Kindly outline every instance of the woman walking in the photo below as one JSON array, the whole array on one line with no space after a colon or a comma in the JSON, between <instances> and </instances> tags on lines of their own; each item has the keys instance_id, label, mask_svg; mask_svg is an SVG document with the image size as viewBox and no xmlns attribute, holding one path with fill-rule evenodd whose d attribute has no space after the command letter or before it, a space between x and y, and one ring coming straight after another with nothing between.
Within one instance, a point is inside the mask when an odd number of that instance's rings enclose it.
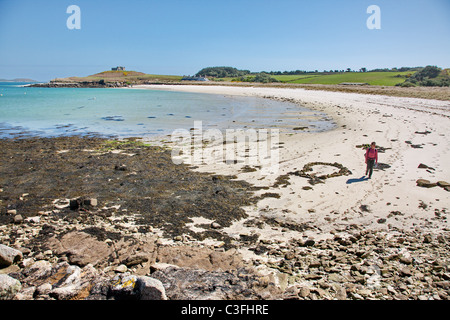
<instances>
[{"instance_id":1,"label":"woman walking","mask_svg":"<svg viewBox=\"0 0 450 320\"><path fill-rule=\"evenodd\" d=\"M378 151L376 148L376 143L372 142L370 147L367 150L365 156L365 162L367 165L366 171L366 175L369 174L369 178L370 180L373 172L373 167L378 164Z\"/></svg>"}]
</instances>

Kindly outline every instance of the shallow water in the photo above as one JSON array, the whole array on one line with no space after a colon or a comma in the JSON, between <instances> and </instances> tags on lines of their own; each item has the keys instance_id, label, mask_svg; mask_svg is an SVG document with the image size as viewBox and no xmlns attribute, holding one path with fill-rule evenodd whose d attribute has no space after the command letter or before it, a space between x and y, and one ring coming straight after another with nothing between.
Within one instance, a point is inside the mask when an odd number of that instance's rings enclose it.
<instances>
[{"instance_id":1,"label":"shallow water","mask_svg":"<svg viewBox=\"0 0 450 320\"><path fill-rule=\"evenodd\" d=\"M231 128L282 128L289 131L299 127L308 127L307 131L312 132L328 130L334 127L332 120L325 114L300 107L292 103L274 101L266 99L249 97L233 97L218 95L152 90L106 89L90 88L38 88L26 87L24 83L0 83L0 137L25 136L31 135L45 137L79 135L96 135L118 137L155 137L169 134L176 129L189 129L194 127L194 121L202 121L203 129L214 128L224 129Z\"/></svg>"}]
</instances>

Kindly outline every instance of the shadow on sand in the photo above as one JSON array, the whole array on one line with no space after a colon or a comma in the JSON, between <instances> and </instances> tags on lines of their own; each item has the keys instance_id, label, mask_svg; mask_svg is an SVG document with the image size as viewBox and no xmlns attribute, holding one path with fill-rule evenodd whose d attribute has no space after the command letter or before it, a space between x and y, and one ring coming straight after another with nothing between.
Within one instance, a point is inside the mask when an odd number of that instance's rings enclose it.
<instances>
[{"instance_id":1,"label":"shadow on sand","mask_svg":"<svg viewBox=\"0 0 450 320\"><path fill-rule=\"evenodd\" d=\"M354 179L348 179L346 183L346 184L350 184L354 183L361 182L369 180L369 178L365 176L360 177L362 178Z\"/></svg>"}]
</instances>

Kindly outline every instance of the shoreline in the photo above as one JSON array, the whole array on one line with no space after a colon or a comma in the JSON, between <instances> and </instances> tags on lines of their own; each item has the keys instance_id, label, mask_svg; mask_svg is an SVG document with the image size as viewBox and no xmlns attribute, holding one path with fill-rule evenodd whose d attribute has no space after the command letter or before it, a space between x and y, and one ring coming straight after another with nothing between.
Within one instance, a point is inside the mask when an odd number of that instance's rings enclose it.
<instances>
[{"instance_id":1,"label":"shoreline","mask_svg":"<svg viewBox=\"0 0 450 320\"><path fill-rule=\"evenodd\" d=\"M264 88L299 89L317 91L324 91L350 93L356 93L372 95L378 95L400 97L431 99L446 101L450 101L450 88L446 87L421 87L407 88L392 86L358 85L335 85L313 84L272 83L267 84L257 83L227 82L215 81L197 83L193 83L166 81L158 81L139 83L128 84L121 82L108 82L101 84L97 81L91 82L73 82L51 83L41 83L30 85L34 87L61 88L130 88L138 86L190 86L219 87Z\"/></svg>"}]
</instances>

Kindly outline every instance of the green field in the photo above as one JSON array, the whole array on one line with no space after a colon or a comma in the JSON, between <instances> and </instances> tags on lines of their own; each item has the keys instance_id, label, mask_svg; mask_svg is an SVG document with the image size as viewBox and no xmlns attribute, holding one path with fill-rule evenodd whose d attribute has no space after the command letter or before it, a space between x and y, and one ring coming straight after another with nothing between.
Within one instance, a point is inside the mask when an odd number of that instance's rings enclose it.
<instances>
[{"instance_id":1,"label":"green field","mask_svg":"<svg viewBox=\"0 0 450 320\"><path fill-rule=\"evenodd\" d=\"M334 73L327 74L321 73L317 73L301 75L274 75L272 77L281 82L288 83L311 84L325 84L334 85L342 83L367 83L371 85L388 86L395 86L396 84L404 82L407 76L413 74L414 72L409 71L405 72L356 72Z\"/></svg>"}]
</instances>

